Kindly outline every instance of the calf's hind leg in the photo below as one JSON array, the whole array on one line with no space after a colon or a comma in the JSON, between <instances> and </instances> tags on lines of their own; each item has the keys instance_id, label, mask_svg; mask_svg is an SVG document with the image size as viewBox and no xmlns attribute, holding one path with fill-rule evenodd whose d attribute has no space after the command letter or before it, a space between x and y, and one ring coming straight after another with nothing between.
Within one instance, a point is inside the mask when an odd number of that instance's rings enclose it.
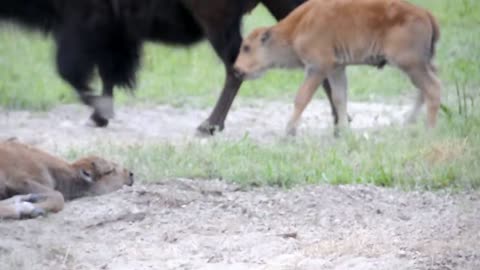
<instances>
[{"instance_id":1,"label":"calf's hind leg","mask_svg":"<svg viewBox=\"0 0 480 270\"><path fill-rule=\"evenodd\" d=\"M427 128L435 128L437 121L437 117L440 106L441 100L441 84L439 80L434 71L429 64L421 64L415 66L403 69L407 74L412 82L418 89L420 92L416 102L412 110L410 117L411 120L415 120L416 116L418 113L424 100L427 107Z\"/></svg>"},{"instance_id":2,"label":"calf's hind leg","mask_svg":"<svg viewBox=\"0 0 480 270\"><path fill-rule=\"evenodd\" d=\"M411 124L413 124L417 122L419 112L420 113L421 108L424 103L424 99L423 92L419 90L414 104L406 119L406 123Z\"/></svg>"},{"instance_id":3,"label":"calf's hind leg","mask_svg":"<svg viewBox=\"0 0 480 270\"><path fill-rule=\"evenodd\" d=\"M8 199L0 202L0 218L12 218L16 219L21 218L33 218L51 212L57 212L63 209L64 205L64 197L60 192L53 190L40 184L36 181L28 179L19 179L12 188L15 192L19 194Z\"/></svg>"},{"instance_id":4,"label":"calf's hind leg","mask_svg":"<svg viewBox=\"0 0 480 270\"><path fill-rule=\"evenodd\" d=\"M331 108L331 113L333 117L333 122L335 126L338 122L338 116L337 111L334 104L332 100L332 90L330 82L326 79L325 79L322 85L323 87ZM347 114L348 122L351 122L352 120L351 116Z\"/></svg>"}]
</instances>

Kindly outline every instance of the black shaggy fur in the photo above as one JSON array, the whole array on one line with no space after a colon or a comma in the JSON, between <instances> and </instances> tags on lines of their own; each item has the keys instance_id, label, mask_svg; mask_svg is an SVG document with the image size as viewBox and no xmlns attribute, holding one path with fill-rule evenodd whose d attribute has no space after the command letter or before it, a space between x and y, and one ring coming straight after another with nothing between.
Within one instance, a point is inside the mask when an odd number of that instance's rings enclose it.
<instances>
[{"instance_id":1,"label":"black shaggy fur","mask_svg":"<svg viewBox=\"0 0 480 270\"><path fill-rule=\"evenodd\" d=\"M100 127L108 124L107 116L102 115L91 99L89 81L96 67L104 84L103 95L111 98L115 86L133 87L135 83L135 73L139 66L142 46L143 42L150 40L175 45L190 45L205 38L209 40L219 57L223 60L227 73L225 88L212 114L200 130L207 133L213 133L212 127L223 129L223 122L242 81L233 76L232 66L238 53L241 41L240 29L242 16L262 1L277 19L283 18L304 0L3 0L0 4L0 21L8 21L26 26L28 28L52 34L55 40L57 49L56 60L59 75L75 88L83 102L96 108L92 118Z\"/></svg>"}]
</instances>

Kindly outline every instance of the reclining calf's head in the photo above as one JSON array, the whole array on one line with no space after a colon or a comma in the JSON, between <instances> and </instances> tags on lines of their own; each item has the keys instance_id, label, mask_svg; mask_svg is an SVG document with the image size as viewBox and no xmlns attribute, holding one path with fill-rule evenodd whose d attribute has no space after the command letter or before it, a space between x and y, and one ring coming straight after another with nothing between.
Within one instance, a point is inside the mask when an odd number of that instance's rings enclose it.
<instances>
[{"instance_id":1,"label":"reclining calf's head","mask_svg":"<svg viewBox=\"0 0 480 270\"><path fill-rule=\"evenodd\" d=\"M132 186L134 181L134 176L132 172L122 167L117 164L95 156L90 156L76 161L72 165L78 173L81 179L85 181L88 186L87 194L92 195L99 195L108 193L119 189L125 185Z\"/></svg>"}]
</instances>

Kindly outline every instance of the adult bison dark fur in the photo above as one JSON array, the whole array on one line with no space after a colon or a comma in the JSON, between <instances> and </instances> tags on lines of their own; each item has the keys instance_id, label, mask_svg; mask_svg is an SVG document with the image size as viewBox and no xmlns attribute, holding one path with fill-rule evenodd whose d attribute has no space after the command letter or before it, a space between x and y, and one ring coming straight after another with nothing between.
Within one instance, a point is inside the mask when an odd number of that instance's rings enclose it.
<instances>
[{"instance_id":1,"label":"adult bison dark fur","mask_svg":"<svg viewBox=\"0 0 480 270\"><path fill-rule=\"evenodd\" d=\"M225 65L226 77L224 88L211 115L197 128L201 133L210 134L223 129L226 116L242 82L235 74L232 67L238 53L242 39L240 31L242 15L254 8L258 3L262 2L278 20L283 18L304 0L127 0L3 0L0 6L0 20L21 24L29 28L53 34L56 45L56 61L58 72L77 92L81 100L94 109L91 118L97 126L107 126L109 118L113 115L113 87L118 86L133 88L135 81L135 73L139 66L139 62L143 41L156 41L176 45L190 45L207 38ZM103 84L102 96L94 96L89 85L90 77L97 68ZM328 95L329 85L325 83Z\"/></svg>"}]
</instances>

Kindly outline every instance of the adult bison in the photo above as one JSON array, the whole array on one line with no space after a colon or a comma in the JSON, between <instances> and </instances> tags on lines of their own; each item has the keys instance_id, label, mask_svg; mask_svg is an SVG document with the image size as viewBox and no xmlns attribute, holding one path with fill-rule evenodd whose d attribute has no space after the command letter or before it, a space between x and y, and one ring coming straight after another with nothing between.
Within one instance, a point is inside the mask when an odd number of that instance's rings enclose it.
<instances>
[{"instance_id":1,"label":"adult bison","mask_svg":"<svg viewBox=\"0 0 480 270\"><path fill-rule=\"evenodd\" d=\"M212 134L217 130L223 130L226 116L242 82L234 73L232 67L239 50L242 38L240 32L242 16L261 2L265 5L277 20L281 19L305 0L144 0L4 0L0 5L0 20L21 24L31 29L42 30L47 33L52 33L56 44L56 62L59 75L76 90L81 100L94 109L91 118L97 126L107 126L109 118L113 116L113 87L118 86L133 87L135 80L135 73L139 65L140 53L144 41L154 41L177 45L190 45L204 39L208 40L224 64L226 72L226 80L221 94L211 114L198 128L199 133ZM96 67L103 82L103 91L102 96L93 95L89 82ZM328 83L324 84L329 95Z\"/></svg>"}]
</instances>

